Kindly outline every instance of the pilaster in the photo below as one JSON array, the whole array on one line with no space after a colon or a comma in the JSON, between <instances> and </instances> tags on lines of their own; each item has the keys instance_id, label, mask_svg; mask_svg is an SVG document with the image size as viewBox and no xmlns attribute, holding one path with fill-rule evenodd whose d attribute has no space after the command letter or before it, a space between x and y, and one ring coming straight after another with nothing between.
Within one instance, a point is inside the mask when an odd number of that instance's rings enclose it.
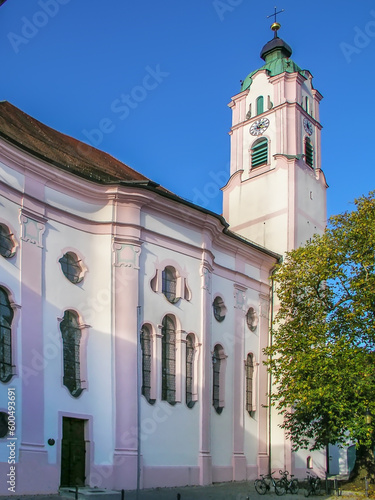
<instances>
[{"instance_id":1,"label":"pilaster","mask_svg":"<svg viewBox=\"0 0 375 500\"><path fill-rule=\"evenodd\" d=\"M260 295L260 310L259 333L259 351L258 355L259 363L258 381L259 385L259 406L258 410L259 420L258 432L259 436L258 463L259 474L267 473L270 466L269 447L270 432L269 431L269 403L267 395L269 391L269 376L263 362L267 359L262 351L267 347L269 340L269 313L270 303L269 296L265 295Z\"/></svg>"},{"instance_id":2,"label":"pilaster","mask_svg":"<svg viewBox=\"0 0 375 500\"><path fill-rule=\"evenodd\" d=\"M138 241L116 238L113 244L113 286L114 308L113 312L114 324L114 335L115 417L114 484L114 489L135 489L137 485L138 445L138 401L137 366L139 345L138 316L137 312L139 289L139 259L142 247Z\"/></svg>"},{"instance_id":3,"label":"pilaster","mask_svg":"<svg viewBox=\"0 0 375 500\"><path fill-rule=\"evenodd\" d=\"M36 351L42 358L44 351L43 328L43 305L44 285L43 278L44 274L43 267L43 235L45 231L46 219L38 214L22 208L20 215L21 233L21 273L22 277L21 290L22 317L21 324L21 357L22 365L20 369L22 389L22 414L21 418L22 426L19 460L24 464L24 470L30 469L38 470L43 463L47 463L47 454L44 441L44 370L35 370L33 363Z\"/></svg>"},{"instance_id":4,"label":"pilaster","mask_svg":"<svg viewBox=\"0 0 375 500\"><path fill-rule=\"evenodd\" d=\"M235 318L234 339L233 354L234 360L233 364L234 368L233 379L233 450L232 458L233 474L233 481L242 481L246 480L247 461L244 452L244 384L243 371L239 368L243 365L244 349L244 332L245 323L244 319L245 311L245 300L246 288L239 285L234 285L234 300Z\"/></svg>"},{"instance_id":5,"label":"pilaster","mask_svg":"<svg viewBox=\"0 0 375 500\"><path fill-rule=\"evenodd\" d=\"M212 268L209 256L204 251L201 268L201 325L202 353L200 397L200 419L199 454L198 465L199 463L199 483L202 485L207 485L212 483L212 468L211 445L211 347L211 301L212 297L211 290Z\"/></svg>"}]
</instances>

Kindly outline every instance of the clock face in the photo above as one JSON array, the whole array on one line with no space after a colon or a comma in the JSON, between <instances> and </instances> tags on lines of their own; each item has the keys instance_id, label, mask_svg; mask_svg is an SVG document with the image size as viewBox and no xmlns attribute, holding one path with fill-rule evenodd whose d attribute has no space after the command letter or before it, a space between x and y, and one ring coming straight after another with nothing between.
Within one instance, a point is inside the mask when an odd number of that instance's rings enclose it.
<instances>
[{"instance_id":1,"label":"clock face","mask_svg":"<svg viewBox=\"0 0 375 500\"><path fill-rule=\"evenodd\" d=\"M306 118L304 118L304 128L306 132L308 135L312 135L313 131L313 127L310 121Z\"/></svg>"},{"instance_id":2,"label":"clock face","mask_svg":"<svg viewBox=\"0 0 375 500\"><path fill-rule=\"evenodd\" d=\"M251 135L257 136L260 135L265 132L268 127L270 122L267 118L263 118L258 120L251 125L250 130Z\"/></svg>"}]
</instances>

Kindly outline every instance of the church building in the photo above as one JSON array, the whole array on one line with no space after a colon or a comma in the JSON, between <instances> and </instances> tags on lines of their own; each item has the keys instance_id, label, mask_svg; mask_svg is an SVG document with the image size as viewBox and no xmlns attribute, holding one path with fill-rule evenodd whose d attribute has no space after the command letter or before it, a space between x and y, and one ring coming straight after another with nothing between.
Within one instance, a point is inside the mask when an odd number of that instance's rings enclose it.
<instances>
[{"instance_id":1,"label":"church building","mask_svg":"<svg viewBox=\"0 0 375 500\"><path fill-rule=\"evenodd\" d=\"M285 252L303 244L316 233L322 233L326 223L326 180L321 168L321 129L319 107L322 96L313 86L312 75L290 59L293 50L278 35L279 23L273 23L274 37L260 51L264 64L244 78L240 93L232 97L231 158L227 184L223 188L223 216L187 201L105 153L54 130L4 100L0 108L0 495L57 493L60 487L86 486L112 490L210 484L216 482L251 480L268 471L283 469L304 478L307 462L319 475L326 471L325 453L310 456L307 451L294 454L279 425L279 416L269 409L268 394L272 384L264 364L263 350L271 341L271 323L278 306L272 288L272 273Z\"/></svg>"}]
</instances>

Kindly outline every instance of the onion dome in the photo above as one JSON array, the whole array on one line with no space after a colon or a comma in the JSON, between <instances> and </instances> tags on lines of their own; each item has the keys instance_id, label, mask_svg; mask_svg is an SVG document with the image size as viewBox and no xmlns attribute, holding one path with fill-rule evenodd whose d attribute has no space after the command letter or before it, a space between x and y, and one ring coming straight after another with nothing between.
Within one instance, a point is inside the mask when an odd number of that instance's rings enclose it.
<instances>
[{"instance_id":1,"label":"onion dome","mask_svg":"<svg viewBox=\"0 0 375 500\"><path fill-rule=\"evenodd\" d=\"M290 73L299 72L304 76L304 71L293 61L289 58L292 54L292 49L285 41L278 37L277 32L280 27L280 24L275 22L271 27L274 32L274 38L265 44L261 51L260 56L265 62L263 66L252 72L246 77L241 86L241 91L247 90L251 85L253 76L259 71L266 70L271 77L286 72Z\"/></svg>"}]
</instances>

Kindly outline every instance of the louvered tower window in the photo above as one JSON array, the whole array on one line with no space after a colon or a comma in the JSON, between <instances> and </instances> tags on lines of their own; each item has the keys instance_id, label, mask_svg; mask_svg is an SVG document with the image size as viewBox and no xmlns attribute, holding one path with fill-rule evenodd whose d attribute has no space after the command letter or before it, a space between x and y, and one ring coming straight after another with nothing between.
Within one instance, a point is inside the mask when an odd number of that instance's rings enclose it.
<instances>
[{"instance_id":1,"label":"louvered tower window","mask_svg":"<svg viewBox=\"0 0 375 500\"><path fill-rule=\"evenodd\" d=\"M258 97L256 103L257 111L257 115L262 114L264 111L264 100L263 96L259 96L261 97Z\"/></svg>"},{"instance_id":2,"label":"louvered tower window","mask_svg":"<svg viewBox=\"0 0 375 500\"><path fill-rule=\"evenodd\" d=\"M149 326L144 325L142 329L141 336L142 360L142 386L141 390L142 394L146 398L149 403L154 404L155 400L151 398L151 363L152 359L151 348L151 334Z\"/></svg>"},{"instance_id":3,"label":"louvered tower window","mask_svg":"<svg viewBox=\"0 0 375 500\"><path fill-rule=\"evenodd\" d=\"M253 355L249 353L247 356L245 367L246 373L246 409L248 412L252 412L254 408L253 405L253 386L254 368Z\"/></svg>"},{"instance_id":4,"label":"louvered tower window","mask_svg":"<svg viewBox=\"0 0 375 500\"><path fill-rule=\"evenodd\" d=\"M6 383L12 378L12 356L11 333L11 326L14 314L13 310L11 307L8 295L5 289L0 287L0 381Z\"/></svg>"},{"instance_id":5,"label":"louvered tower window","mask_svg":"<svg viewBox=\"0 0 375 500\"><path fill-rule=\"evenodd\" d=\"M83 390L81 386L80 367L80 351L81 331L78 316L74 311L68 310L64 312L64 317L60 325L63 341L63 352L64 368L63 383L68 389L72 396L77 397L81 394Z\"/></svg>"},{"instance_id":6,"label":"louvered tower window","mask_svg":"<svg viewBox=\"0 0 375 500\"><path fill-rule=\"evenodd\" d=\"M194 340L193 335L189 334L186 338L186 403L189 408L193 407L195 403L193 400L193 383L194 351Z\"/></svg>"},{"instance_id":7,"label":"louvered tower window","mask_svg":"<svg viewBox=\"0 0 375 500\"><path fill-rule=\"evenodd\" d=\"M164 316L162 324L162 399L174 405L176 401L176 385L175 381L176 361L176 355L175 322L171 316Z\"/></svg>"},{"instance_id":8,"label":"louvered tower window","mask_svg":"<svg viewBox=\"0 0 375 500\"><path fill-rule=\"evenodd\" d=\"M267 164L268 160L268 140L265 138L261 139L255 143L252 149L251 162L251 167L254 168Z\"/></svg>"},{"instance_id":9,"label":"louvered tower window","mask_svg":"<svg viewBox=\"0 0 375 500\"><path fill-rule=\"evenodd\" d=\"M305 142L305 160L306 164L312 168L313 168L314 160L314 155L313 146L310 139L306 137Z\"/></svg>"}]
</instances>

